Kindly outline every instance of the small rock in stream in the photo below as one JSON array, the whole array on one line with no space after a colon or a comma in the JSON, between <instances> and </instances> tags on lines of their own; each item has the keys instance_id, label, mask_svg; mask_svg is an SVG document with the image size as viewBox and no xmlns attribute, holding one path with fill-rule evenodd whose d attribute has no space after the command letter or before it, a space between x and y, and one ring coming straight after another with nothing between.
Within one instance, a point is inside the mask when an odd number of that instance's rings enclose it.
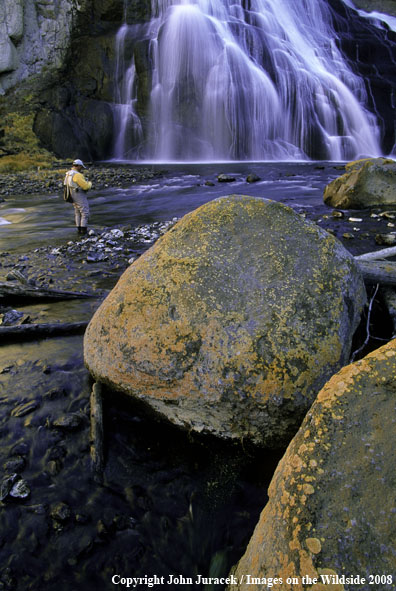
<instances>
[{"instance_id":1,"label":"small rock in stream","mask_svg":"<svg viewBox=\"0 0 396 591\"><path fill-rule=\"evenodd\" d=\"M28 414L32 412L38 408L40 404L37 400L32 400L24 404L19 405L12 410L11 415L13 417L23 417Z\"/></svg>"},{"instance_id":2,"label":"small rock in stream","mask_svg":"<svg viewBox=\"0 0 396 591\"><path fill-rule=\"evenodd\" d=\"M72 512L70 508L67 504L63 502L59 502L59 503L52 507L50 512L50 516L55 520L62 523L66 522L67 520L71 518L72 514Z\"/></svg>"},{"instance_id":3,"label":"small rock in stream","mask_svg":"<svg viewBox=\"0 0 396 591\"><path fill-rule=\"evenodd\" d=\"M4 478L0 485L0 501L3 501L9 494L14 484L18 477L18 473L13 473L15 474L8 475Z\"/></svg>"},{"instance_id":4,"label":"small rock in stream","mask_svg":"<svg viewBox=\"0 0 396 591\"><path fill-rule=\"evenodd\" d=\"M78 414L70 413L59 418L53 421L52 425L57 428L67 430L74 430L78 429L81 425L82 421L82 417Z\"/></svg>"},{"instance_id":5,"label":"small rock in stream","mask_svg":"<svg viewBox=\"0 0 396 591\"><path fill-rule=\"evenodd\" d=\"M246 182L251 183L257 182L261 180L261 178L257 175L252 173L248 175L246 179Z\"/></svg>"},{"instance_id":6,"label":"small rock in stream","mask_svg":"<svg viewBox=\"0 0 396 591\"><path fill-rule=\"evenodd\" d=\"M29 497L30 493L31 492L27 482L25 480L21 479L13 485L9 493L11 497L15 498L19 498L23 499Z\"/></svg>"},{"instance_id":7,"label":"small rock in stream","mask_svg":"<svg viewBox=\"0 0 396 591\"><path fill-rule=\"evenodd\" d=\"M225 174L222 173L217 176L218 183L219 182L232 182L236 181L236 178L232 176Z\"/></svg>"},{"instance_id":8,"label":"small rock in stream","mask_svg":"<svg viewBox=\"0 0 396 591\"><path fill-rule=\"evenodd\" d=\"M385 245L390 246L395 244L396 242L396 234L390 233L388 234L377 234L375 237L375 242L380 245Z\"/></svg>"},{"instance_id":9,"label":"small rock in stream","mask_svg":"<svg viewBox=\"0 0 396 591\"><path fill-rule=\"evenodd\" d=\"M5 326L18 325L26 323L30 317L23 312L12 309L0 314L0 325Z\"/></svg>"}]
</instances>

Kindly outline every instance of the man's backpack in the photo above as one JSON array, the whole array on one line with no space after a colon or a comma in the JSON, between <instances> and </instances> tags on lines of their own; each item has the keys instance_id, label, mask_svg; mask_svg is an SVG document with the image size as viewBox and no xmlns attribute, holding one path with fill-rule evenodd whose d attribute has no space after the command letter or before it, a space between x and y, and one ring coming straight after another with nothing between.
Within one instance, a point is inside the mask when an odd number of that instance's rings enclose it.
<instances>
[{"instance_id":1,"label":"man's backpack","mask_svg":"<svg viewBox=\"0 0 396 591\"><path fill-rule=\"evenodd\" d=\"M70 187L68 184L64 184L63 189L63 197L64 201L69 202L73 202L72 196L72 192Z\"/></svg>"}]
</instances>

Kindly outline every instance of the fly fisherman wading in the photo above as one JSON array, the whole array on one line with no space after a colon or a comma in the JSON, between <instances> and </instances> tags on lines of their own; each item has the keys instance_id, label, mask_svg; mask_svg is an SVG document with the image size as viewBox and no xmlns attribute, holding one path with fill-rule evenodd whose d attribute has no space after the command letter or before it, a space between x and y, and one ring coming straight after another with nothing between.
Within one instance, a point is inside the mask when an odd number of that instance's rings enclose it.
<instances>
[{"instance_id":1,"label":"fly fisherman wading","mask_svg":"<svg viewBox=\"0 0 396 591\"><path fill-rule=\"evenodd\" d=\"M89 215L89 207L88 200L85 193L92 187L92 182L86 180L81 172L83 168L86 168L84 164L80 159L73 160L72 168L65 174L64 185L70 186L75 212L75 221L77 228L78 234L86 234Z\"/></svg>"}]
</instances>

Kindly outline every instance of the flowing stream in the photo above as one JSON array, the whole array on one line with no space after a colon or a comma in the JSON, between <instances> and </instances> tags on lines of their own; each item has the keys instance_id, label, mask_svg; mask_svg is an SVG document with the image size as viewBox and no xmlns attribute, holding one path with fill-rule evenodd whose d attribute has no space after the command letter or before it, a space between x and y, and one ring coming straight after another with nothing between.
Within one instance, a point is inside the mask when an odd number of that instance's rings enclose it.
<instances>
[{"instance_id":1,"label":"flowing stream","mask_svg":"<svg viewBox=\"0 0 396 591\"><path fill-rule=\"evenodd\" d=\"M340 53L329 7L325 0L184 0L152 0L152 18L148 24L128 26L125 22L118 32L116 45L117 49L114 158L119 159L142 159L158 161L291 160L311 159L350 160L362 155L380 155L378 126L375 118L365 107L367 97L363 80L353 73ZM142 105L142 89L147 84L149 106ZM144 69L141 64L142 47L147 55Z\"/></svg>"},{"instance_id":2,"label":"flowing stream","mask_svg":"<svg viewBox=\"0 0 396 591\"><path fill-rule=\"evenodd\" d=\"M323 190L326 184L341 174L339 166L334 162L321 163L301 162L234 163L217 164L153 165L152 171L166 169L162 177L124 187L98 190L93 189L89 194L91 212L90 227L94 228L129 224L133 227L154 222L171 220L175 217L180 217L210 200L234 193L273 199L296 208L301 208L319 216L329 209L323 204ZM0 251L16 252L25 254L38 247L64 244L69 240L76 240L72 207L55 195L23 195L6 198L0 205ZM217 181L218 173L225 173L236 180L226 183ZM248 174L255 174L261 179L254 183L245 182ZM89 169L86 174L89 179Z\"/></svg>"}]
</instances>

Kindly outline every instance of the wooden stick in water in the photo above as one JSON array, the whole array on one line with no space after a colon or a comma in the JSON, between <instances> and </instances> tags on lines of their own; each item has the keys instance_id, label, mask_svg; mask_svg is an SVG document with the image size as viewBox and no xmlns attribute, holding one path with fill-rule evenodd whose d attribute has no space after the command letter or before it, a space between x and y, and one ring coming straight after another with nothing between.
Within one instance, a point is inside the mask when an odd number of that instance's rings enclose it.
<instances>
[{"instance_id":1,"label":"wooden stick in water","mask_svg":"<svg viewBox=\"0 0 396 591\"><path fill-rule=\"evenodd\" d=\"M102 387L101 382L95 382L92 389L90 400L90 429L91 445L90 452L93 471L95 481L101 483L103 480L104 458L103 447L103 410Z\"/></svg>"}]
</instances>

